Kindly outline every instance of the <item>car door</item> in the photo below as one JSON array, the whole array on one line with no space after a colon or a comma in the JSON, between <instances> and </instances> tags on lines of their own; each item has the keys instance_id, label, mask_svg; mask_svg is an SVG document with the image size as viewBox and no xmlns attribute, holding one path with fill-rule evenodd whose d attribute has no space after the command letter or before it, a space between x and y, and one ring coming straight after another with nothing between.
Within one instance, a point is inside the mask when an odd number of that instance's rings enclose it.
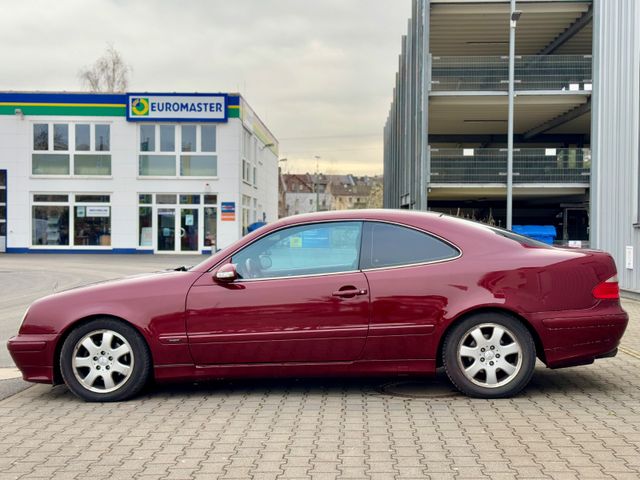
<instances>
[{"instance_id":1,"label":"car door","mask_svg":"<svg viewBox=\"0 0 640 480\"><path fill-rule=\"evenodd\" d=\"M204 275L191 289L187 298L187 329L191 352L197 365L213 364L352 361L359 358L364 347L369 323L369 295L366 277L359 269L362 222L345 221L308 224L289 227L267 234L232 255L229 261L235 265L239 278L232 283L222 284L215 281L213 272Z\"/></svg>"},{"instance_id":2,"label":"car door","mask_svg":"<svg viewBox=\"0 0 640 480\"><path fill-rule=\"evenodd\" d=\"M460 256L460 251L448 242L415 228L385 222L365 222L361 260L361 268L367 277L370 288L372 314L369 334L363 359L374 360L433 359L438 340L434 332L446 314L449 298L459 294L450 280L451 268L449 261Z\"/></svg>"}]
</instances>

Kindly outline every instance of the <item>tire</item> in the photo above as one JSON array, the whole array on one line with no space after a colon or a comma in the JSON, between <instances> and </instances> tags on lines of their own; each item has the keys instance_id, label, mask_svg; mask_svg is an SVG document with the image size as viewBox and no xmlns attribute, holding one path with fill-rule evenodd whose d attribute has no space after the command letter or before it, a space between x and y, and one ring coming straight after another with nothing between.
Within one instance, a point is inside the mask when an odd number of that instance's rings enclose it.
<instances>
[{"instance_id":1,"label":"tire","mask_svg":"<svg viewBox=\"0 0 640 480\"><path fill-rule=\"evenodd\" d=\"M126 400L136 395L146 384L150 376L151 368L151 358L146 342L139 332L126 323L110 318L100 318L81 325L71 331L62 346L60 357L60 368L65 384L75 395L86 401L93 402L109 402Z\"/></svg>"},{"instance_id":2,"label":"tire","mask_svg":"<svg viewBox=\"0 0 640 480\"><path fill-rule=\"evenodd\" d=\"M443 364L448 377L457 389L468 396L487 399L508 397L516 395L529 383L534 371L536 359L536 351L533 339L527 328L518 320L505 314L495 313L480 313L466 319L454 327L446 336L443 347Z\"/></svg>"}]
</instances>

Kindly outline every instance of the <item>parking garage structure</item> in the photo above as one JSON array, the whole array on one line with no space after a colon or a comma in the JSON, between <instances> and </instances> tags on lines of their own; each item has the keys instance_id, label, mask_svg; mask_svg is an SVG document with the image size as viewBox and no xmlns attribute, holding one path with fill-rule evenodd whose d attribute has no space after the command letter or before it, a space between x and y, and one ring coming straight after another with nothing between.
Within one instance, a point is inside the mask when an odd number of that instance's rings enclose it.
<instances>
[{"instance_id":1,"label":"parking garage structure","mask_svg":"<svg viewBox=\"0 0 640 480\"><path fill-rule=\"evenodd\" d=\"M414 1L407 35L403 37L393 101L385 128L385 206L397 208L424 208L506 226L509 32L510 2L440 1ZM591 159L592 30L593 14L591 2L541 2L519 1L514 60L513 225L554 225L557 243L588 244Z\"/></svg>"}]
</instances>

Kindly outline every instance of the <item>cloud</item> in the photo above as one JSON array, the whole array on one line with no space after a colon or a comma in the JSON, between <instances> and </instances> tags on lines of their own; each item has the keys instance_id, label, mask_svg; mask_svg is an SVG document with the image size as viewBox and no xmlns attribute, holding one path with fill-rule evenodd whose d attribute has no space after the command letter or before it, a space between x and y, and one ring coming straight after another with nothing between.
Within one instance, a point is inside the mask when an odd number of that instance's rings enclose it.
<instances>
[{"instance_id":1,"label":"cloud","mask_svg":"<svg viewBox=\"0 0 640 480\"><path fill-rule=\"evenodd\" d=\"M382 171L382 130L390 104L402 34L406 31L411 5L410 0L194 0L187 1L87 0L5 0L0 21L0 62L4 66L0 86L4 90L79 90L78 69L93 62L109 43L113 43L133 69L131 89L151 91L240 91L281 142L281 153L289 159L289 171L315 169L314 155L322 155L321 168L335 172L378 173Z\"/></svg>"}]
</instances>

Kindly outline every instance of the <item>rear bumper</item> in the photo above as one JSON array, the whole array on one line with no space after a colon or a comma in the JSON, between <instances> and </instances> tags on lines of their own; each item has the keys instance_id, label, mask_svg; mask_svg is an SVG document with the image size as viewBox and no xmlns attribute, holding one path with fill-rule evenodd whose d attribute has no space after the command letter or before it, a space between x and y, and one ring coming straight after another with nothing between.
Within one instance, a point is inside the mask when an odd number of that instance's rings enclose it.
<instances>
[{"instance_id":1,"label":"rear bumper","mask_svg":"<svg viewBox=\"0 0 640 480\"><path fill-rule=\"evenodd\" d=\"M592 363L595 359L615 356L619 344L628 324L628 314L617 305L609 307L594 309L587 311L558 312L551 317L540 318L542 340L544 345L545 363L551 368L558 368Z\"/></svg>"},{"instance_id":2,"label":"rear bumper","mask_svg":"<svg viewBox=\"0 0 640 480\"><path fill-rule=\"evenodd\" d=\"M53 361L57 335L18 335L9 339L7 343L7 348L17 367L22 373L24 380L32 382L43 383L54 383L54 374Z\"/></svg>"}]
</instances>

